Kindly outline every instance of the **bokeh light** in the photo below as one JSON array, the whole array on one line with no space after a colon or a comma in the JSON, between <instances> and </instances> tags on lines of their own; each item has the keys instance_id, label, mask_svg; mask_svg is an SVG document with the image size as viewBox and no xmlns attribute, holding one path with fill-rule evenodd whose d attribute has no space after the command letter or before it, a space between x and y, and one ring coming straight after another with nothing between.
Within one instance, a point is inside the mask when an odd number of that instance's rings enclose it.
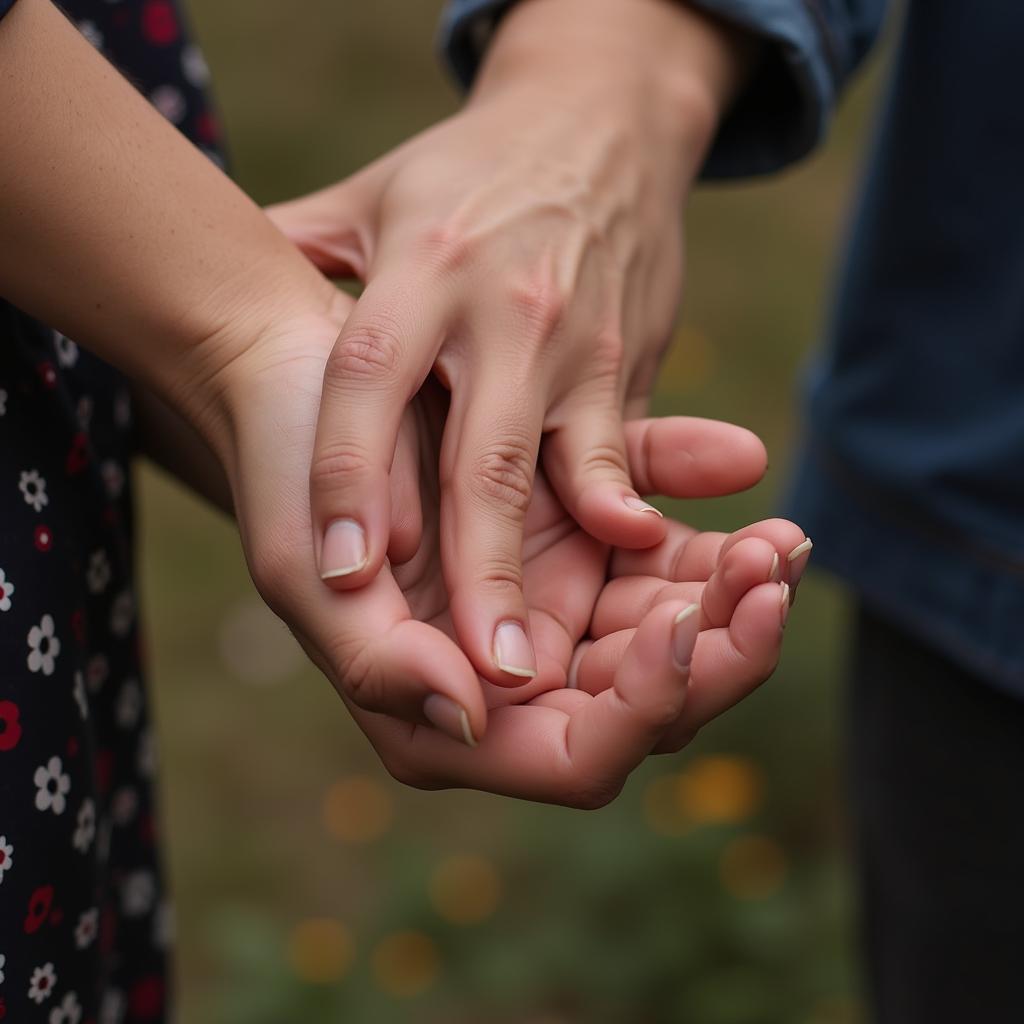
<instances>
[{"instance_id":1,"label":"bokeh light","mask_svg":"<svg viewBox=\"0 0 1024 1024\"><path fill-rule=\"evenodd\" d=\"M222 663L241 681L262 686L277 684L299 671L305 665L305 655L288 630L266 605L254 598L238 601L224 617L219 630L219 651Z\"/></svg>"},{"instance_id":2,"label":"bokeh light","mask_svg":"<svg viewBox=\"0 0 1024 1024\"><path fill-rule=\"evenodd\" d=\"M429 891L431 902L440 916L450 923L461 925L476 924L491 916L496 910L501 898L501 879L494 865L480 856L452 856L440 863L431 877Z\"/></svg>"},{"instance_id":3,"label":"bokeh light","mask_svg":"<svg viewBox=\"0 0 1024 1024\"><path fill-rule=\"evenodd\" d=\"M332 984L337 982L348 972L354 956L355 944L350 932L340 921L328 918L303 920L293 928L288 938L287 951L288 962L297 977L310 984Z\"/></svg>"},{"instance_id":4,"label":"bokeh light","mask_svg":"<svg viewBox=\"0 0 1024 1024\"><path fill-rule=\"evenodd\" d=\"M385 834L394 821L394 805L392 796L386 788L371 777L362 775L352 775L339 780L330 787L324 799L323 812L324 824L329 834L339 841L354 844L372 842Z\"/></svg>"},{"instance_id":5,"label":"bokeh light","mask_svg":"<svg viewBox=\"0 0 1024 1024\"><path fill-rule=\"evenodd\" d=\"M746 821L757 809L763 787L761 772L753 761L748 758L721 755L697 758L678 779L678 794L682 810L692 822L702 824L731 824Z\"/></svg>"},{"instance_id":6,"label":"bokeh light","mask_svg":"<svg viewBox=\"0 0 1024 1024\"><path fill-rule=\"evenodd\" d=\"M719 863L720 878L725 889L738 899L753 900L766 898L779 890L784 882L787 870L787 858L780 844L771 838L755 835L740 836L728 843L722 852Z\"/></svg>"},{"instance_id":7,"label":"bokeh light","mask_svg":"<svg viewBox=\"0 0 1024 1024\"><path fill-rule=\"evenodd\" d=\"M421 994L432 986L440 972L440 954L434 941L422 932L409 930L394 933L381 940L374 950L372 956L372 967L375 980L379 988L386 993L398 998L407 998Z\"/></svg>"}]
</instances>

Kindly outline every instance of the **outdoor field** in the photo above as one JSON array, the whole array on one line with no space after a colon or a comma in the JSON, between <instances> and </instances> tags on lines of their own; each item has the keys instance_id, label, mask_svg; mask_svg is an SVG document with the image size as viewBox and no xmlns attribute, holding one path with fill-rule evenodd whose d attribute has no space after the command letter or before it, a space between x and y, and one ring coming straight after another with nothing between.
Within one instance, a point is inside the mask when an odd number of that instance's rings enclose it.
<instances>
[{"instance_id":1,"label":"outdoor field","mask_svg":"<svg viewBox=\"0 0 1024 1024\"><path fill-rule=\"evenodd\" d=\"M844 595L827 577L811 574L790 617L785 657L775 677L741 708L709 727L683 755L649 761L612 806L595 814L533 806L478 794L414 792L390 780L327 682L308 666L287 631L258 601L230 524L154 472L140 475L144 596L161 751L164 820L177 918L179 1014L187 1024L799 1024L852 1024L861 1020L841 791ZM664 512L703 527L730 530L779 510L799 435L801 370L820 333L880 76L877 70L857 80L827 147L808 163L772 181L702 188L691 205L687 225L689 268L681 324L657 394L656 411L711 416L744 424L762 436L770 451L770 474L753 492L724 501L663 504ZM238 181L263 204L337 181L455 108L458 98L434 54L438 0L301 0L285 5L259 0L192 0L191 11L211 68Z\"/></svg>"}]
</instances>

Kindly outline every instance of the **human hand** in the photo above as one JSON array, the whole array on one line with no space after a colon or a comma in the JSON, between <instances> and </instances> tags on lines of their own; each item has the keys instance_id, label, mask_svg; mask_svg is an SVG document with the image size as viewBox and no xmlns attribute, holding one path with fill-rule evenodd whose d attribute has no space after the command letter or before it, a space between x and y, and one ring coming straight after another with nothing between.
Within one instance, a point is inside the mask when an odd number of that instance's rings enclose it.
<instances>
[{"instance_id":1,"label":"human hand","mask_svg":"<svg viewBox=\"0 0 1024 1024\"><path fill-rule=\"evenodd\" d=\"M441 456L442 562L456 635L476 670L491 682L515 686L538 670L522 586L521 550L542 433L543 465L560 502L594 538L644 548L664 538L664 525L630 480L621 416L626 401L646 398L674 319L682 277L682 205L740 64L730 35L683 6L644 0L550 0L516 7L503 21L467 108L337 186L269 211L280 227L327 274L360 276L367 284L328 361L311 476L312 519L320 573L338 591L357 588L376 578L388 548L391 525L389 476L405 407L432 369L452 392Z\"/></svg>"}]
</instances>

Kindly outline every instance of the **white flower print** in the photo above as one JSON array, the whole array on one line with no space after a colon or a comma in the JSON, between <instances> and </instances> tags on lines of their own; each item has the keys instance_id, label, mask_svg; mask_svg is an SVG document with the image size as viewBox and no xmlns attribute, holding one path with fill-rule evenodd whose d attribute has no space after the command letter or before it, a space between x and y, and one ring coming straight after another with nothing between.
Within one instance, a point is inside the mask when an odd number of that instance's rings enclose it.
<instances>
[{"instance_id":1,"label":"white flower print","mask_svg":"<svg viewBox=\"0 0 1024 1024\"><path fill-rule=\"evenodd\" d=\"M26 503L32 507L35 512L39 512L50 502L46 492L46 482L36 469L27 471L22 471L20 475L19 488Z\"/></svg>"},{"instance_id":2,"label":"white flower print","mask_svg":"<svg viewBox=\"0 0 1024 1024\"><path fill-rule=\"evenodd\" d=\"M4 954L0 954L0 984L2 984L5 979L4 968L6 961L6 957Z\"/></svg>"},{"instance_id":3,"label":"white flower print","mask_svg":"<svg viewBox=\"0 0 1024 1024\"><path fill-rule=\"evenodd\" d=\"M31 628L28 634L27 641L29 648L27 663L29 670L33 672L42 672L45 676L53 675L56 659L60 653L61 643L55 632L54 620L50 614L44 614L39 625Z\"/></svg>"},{"instance_id":4,"label":"white flower print","mask_svg":"<svg viewBox=\"0 0 1024 1024\"><path fill-rule=\"evenodd\" d=\"M62 814L66 805L66 796L71 786L70 776L62 771L62 762L60 757L55 756L50 758L47 764L36 769L34 780L37 790L35 801L36 808L41 811L51 810L56 816Z\"/></svg>"},{"instance_id":5,"label":"white flower print","mask_svg":"<svg viewBox=\"0 0 1024 1024\"><path fill-rule=\"evenodd\" d=\"M91 594L100 594L106 589L111 577L111 568L109 559L105 550L99 549L91 554L87 575L87 584Z\"/></svg>"},{"instance_id":6,"label":"white flower print","mask_svg":"<svg viewBox=\"0 0 1024 1024\"><path fill-rule=\"evenodd\" d=\"M185 99L181 91L172 85L162 85L153 90L149 98L152 105L169 121L174 124L179 124L186 112L187 106Z\"/></svg>"},{"instance_id":7,"label":"white flower print","mask_svg":"<svg viewBox=\"0 0 1024 1024\"><path fill-rule=\"evenodd\" d=\"M7 409L7 404L8 394L6 390L0 388L0 417L5 416Z\"/></svg>"},{"instance_id":8,"label":"white flower print","mask_svg":"<svg viewBox=\"0 0 1024 1024\"><path fill-rule=\"evenodd\" d=\"M83 802L79 810L77 818L77 826L73 835L72 842L75 849L82 853L86 853L91 845L96 832L96 820L95 805L92 799L87 798Z\"/></svg>"},{"instance_id":9,"label":"white flower print","mask_svg":"<svg viewBox=\"0 0 1024 1024\"><path fill-rule=\"evenodd\" d=\"M0 884L2 884L5 873L12 868L14 848L12 844L7 843L6 835L0 835Z\"/></svg>"},{"instance_id":10,"label":"white flower print","mask_svg":"<svg viewBox=\"0 0 1024 1024\"><path fill-rule=\"evenodd\" d=\"M200 88L206 85L209 79L209 68L199 48L193 45L189 45L183 48L181 56L182 69L185 77L192 85Z\"/></svg>"},{"instance_id":11,"label":"white flower print","mask_svg":"<svg viewBox=\"0 0 1024 1024\"><path fill-rule=\"evenodd\" d=\"M42 966L35 968L31 977L28 995L36 1004L40 1004L50 997L57 980L53 962L48 962Z\"/></svg>"},{"instance_id":12,"label":"white flower print","mask_svg":"<svg viewBox=\"0 0 1024 1024\"><path fill-rule=\"evenodd\" d=\"M54 344L58 363L61 367L68 368L72 367L77 363L79 356L79 350L77 344L59 332L54 331ZM98 42L93 44L99 46Z\"/></svg>"},{"instance_id":13,"label":"white flower print","mask_svg":"<svg viewBox=\"0 0 1024 1024\"><path fill-rule=\"evenodd\" d=\"M124 683L119 693L116 706L116 717L118 725L124 729L132 729L138 723L142 708L142 692L138 682L133 678Z\"/></svg>"},{"instance_id":14,"label":"white flower print","mask_svg":"<svg viewBox=\"0 0 1024 1024\"><path fill-rule=\"evenodd\" d=\"M108 496L112 499L119 498L124 488L125 476L122 468L115 460L109 459L103 462L101 466L101 472Z\"/></svg>"},{"instance_id":15,"label":"white flower print","mask_svg":"<svg viewBox=\"0 0 1024 1024\"><path fill-rule=\"evenodd\" d=\"M125 1000L124 995L120 990L108 989L104 994L99 1013L98 1024L121 1024L125 1008Z\"/></svg>"},{"instance_id":16,"label":"white flower print","mask_svg":"<svg viewBox=\"0 0 1024 1024\"><path fill-rule=\"evenodd\" d=\"M112 606L110 616L110 629L115 636L123 638L128 634L134 619L135 609L133 594L126 589L117 596Z\"/></svg>"},{"instance_id":17,"label":"white flower print","mask_svg":"<svg viewBox=\"0 0 1024 1024\"><path fill-rule=\"evenodd\" d=\"M73 692L73 696L78 706L81 718L84 720L88 718L88 702L82 672L76 672L74 676Z\"/></svg>"},{"instance_id":18,"label":"white flower print","mask_svg":"<svg viewBox=\"0 0 1024 1024\"><path fill-rule=\"evenodd\" d=\"M80 914L75 930L75 941L77 949L84 949L91 945L98 934L99 910L96 906Z\"/></svg>"},{"instance_id":19,"label":"white flower print","mask_svg":"<svg viewBox=\"0 0 1024 1024\"><path fill-rule=\"evenodd\" d=\"M7 611L11 608L11 597L15 591L14 584L7 580L3 569L0 569L0 612Z\"/></svg>"},{"instance_id":20,"label":"white flower print","mask_svg":"<svg viewBox=\"0 0 1024 1024\"><path fill-rule=\"evenodd\" d=\"M49 1018L49 1024L79 1024L82 1014L82 1009L75 992L67 992L60 1004L51 1010Z\"/></svg>"},{"instance_id":21,"label":"white flower print","mask_svg":"<svg viewBox=\"0 0 1024 1024\"><path fill-rule=\"evenodd\" d=\"M78 23L78 28L83 37L97 50L101 49L103 45L103 35L93 21L85 20Z\"/></svg>"},{"instance_id":22,"label":"white flower print","mask_svg":"<svg viewBox=\"0 0 1024 1024\"><path fill-rule=\"evenodd\" d=\"M133 917L142 916L152 908L156 895L155 879L151 871L141 870L129 874L122 885L121 894L122 909L126 916Z\"/></svg>"}]
</instances>

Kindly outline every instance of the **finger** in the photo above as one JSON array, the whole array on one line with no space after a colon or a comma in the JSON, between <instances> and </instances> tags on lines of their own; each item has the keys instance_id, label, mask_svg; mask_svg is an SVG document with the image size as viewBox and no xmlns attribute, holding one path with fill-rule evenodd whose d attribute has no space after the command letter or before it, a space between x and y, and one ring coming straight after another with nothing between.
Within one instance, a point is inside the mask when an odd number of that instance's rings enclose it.
<instances>
[{"instance_id":1,"label":"finger","mask_svg":"<svg viewBox=\"0 0 1024 1024\"><path fill-rule=\"evenodd\" d=\"M701 630L697 638L693 656L687 701L679 718L668 727L654 749L658 752L675 751L688 743L700 728L747 696L771 675L778 662L788 610L788 584L763 583L748 592L739 600L728 626ZM606 635L589 645L579 660L575 673L576 688L595 697L611 691L620 664L637 632L633 627Z\"/></svg>"},{"instance_id":2,"label":"finger","mask_svg":"<svg viewBox=\"0 0 1024 1024\"><path fill-rule=\"evenodd\" d=\"M542 398L530 382L508 377L479 377L454 390L441 450L442 558L455 630L461 646L483 678L500 685L515 686L536 676L538 666L523 593L523 525L532 494L543 415Z\"/></svg>"},{"instance_id":3,"label":"finger","mask_svg":"<svg viewBox=\"0 0 1024 1024\"><path fill-rule=\"evenodd\" d=\"M423 524L420 490L420 452L416 436L416 425L414 417L408 411L402 421L390 474L391 521L387 556L391 563L396 566L406 563L416 554L422 538Z\"/></svg>"},{"instance_id":4,"label":"finger","mask_svg":"<svg viewBox=\"0 0 1024 1024\"><path fill-rule=\"evenodd\" d=\"M708 630L701 633L694 656L688 700L681 716L665 734L656 748L656 752L673 752L682 748L709 722L744 699L771 676L777 666L789 609L790 586L784 584L763 584L750 591L739 603L728 627Z\"/></svg>"},{"instance_id":5,"label":"finger","mask_svg":"<svg viewBox=\"0 0 1024 1024\"><path fill-rule=\"evenodd\" d=\"M696 625L693 613L673 624L682 608L667 604L651 615L636 633L638 639L620 665L615 687L595 700L578 691L564 691L569 698L547 694L528 704L505 707L491 712L486 737L474 752L429 730L413 730L412 734L385 718L356 711L354 715L389 769L400 781L422 788L465 786L531 800L587 808L602 806L618 793L629 771L648 753L669 720L677 718L686 696L686 669L678 667L672 656L691 657ZM567 708L546 705L553 700L572 705Z\"/></svg>"},{"instance_id":6,"label":"finger","mask_svg":"<svg viewBox=\"0 0 1024 1024\"><path fill-rule=\"evenodd\" d=\"M614 550L610 565L610 576L631 575L648 575L670 580L708 579L729 549L748 538L758 538L768 541L779 555L778 581L792 582L792 570L794 566L802 572L809 549L803 546L807 538L798 526L784 519L770 519L746 527L731 534L695 531L690 527L669 520L665 542L645 551ZM797 552L796 557L790 562L790 554Z\"/></svg>"},{"instance_id":7,"label":"finger","mask_svg":"<svg viewBox=\"0 0 1024 1024\"><path fill-rule=\"evenodd\" d=\"M662 513L639 496L630 476L621 414L616 394L580 396L563 410L564 424L551 431L545 438L543 460L548 479L567 511L588 534L604 542L630 548L646 548L662 540L665 532Z\"/></svg>"},{"instance_id":8,"label":"finger","mask_svg":"<svg viewBox=\"0 0 1024 1024\"><path fill-rule=\"evenodd\" d=\"M610 581L599 596L591 623L590 634L595 639L617 631L637 626L651 608L667 600L697 601L701 606L701 629L727 625L742 597L759 583L779 581L779 559L774 547L767 540L749 536L726 551L705 583L700 579L672 583L653 577L642 576L622 577Z\"/></svg>"},{"instance_id":9,"label":"finger","mask_svg":"<svg viewBox=\"0 0 1024 1024\"><path fill-rule=\"evenodd\" d=\"M395 454L398 430L407 405L428 372L442 340L445 308L436 300L424 302L418 289L410 290L408 281L382 275L370 283L342 330L327 363L310 472L310 497L314 535L320 576L330 588L340 590L360 587L376 577L387 551L391 522L389 473Z\"/></svg>"},{"instance_id":10,"label":"finger","mask_svg":"<svg viewBox=\"0 0 1024 1024\"><path fill-rule=\"evenodd\" d=\"M575 770L588 784L588 790L614 795L630 771L648 755L664 732L681 714L686 701L689 677L699 626L699 607L669 601L655 608L645 617L629 643L615 672L612 686L599 694L577 714L570 718L567 736L567 751Z\"/></svg>"},{"instance_id":11,"label":"finger","mask_svg":"<svg viewBox=\"0 0 1024 1024\"><path fill-rule=\"evenodd\" d=\"M626 424L625 437L630 477L640 493L682 498L714 497L738 492L753 486L762 478L767 466L767 455L763 444L757 436L744 428L714 420L680 416L632 420Z\"/></svg>"},{"instance_id":12,"label":"finger","mask_svg":"<svg viewBox=\"0 0 1024 1024\"><path fill-rule=\"evenodd\" d=\"M463 653L447 636L425 623L410 618L408 608L390 573L385 570L375 580L356 593L322 593L311 602L304 617L303 645L350 705L409 723L428 724L461 743L474 748L486 729L486 710L477 676Z\"/></svg>"},{"instance_id":13,"label":"finger","mask_svg":"<svg viewBox=\"0 0 1024 1024\"><path fill-rule=\"evenodd\" d=\"M264 211L280 230L324 275L336 279L355 278L365 282L371 254L370 233L367 229L365 212L373 196L365 186L370 182L358 177L302 197L268 206Z\"/></svg>"}]
</instances>

